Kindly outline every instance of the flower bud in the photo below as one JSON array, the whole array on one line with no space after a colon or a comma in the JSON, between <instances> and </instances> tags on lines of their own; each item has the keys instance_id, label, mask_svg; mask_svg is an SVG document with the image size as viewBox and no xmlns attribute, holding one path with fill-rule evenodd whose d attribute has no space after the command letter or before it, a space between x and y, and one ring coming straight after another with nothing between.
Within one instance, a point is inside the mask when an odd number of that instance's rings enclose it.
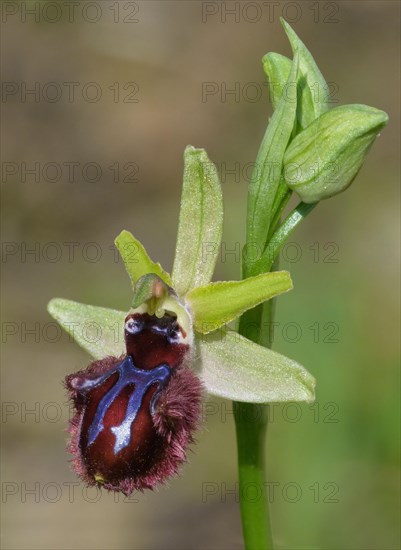
<instances>
[{"instance_id":1,"label":"flower bud","mask_svg":"<svg viewBox=\"0 0 401 550\"><path fill-rule=\"evenodd\" d=\"M367 153L379 132L389 120L385 112L368 106L355 104L337 107L323 114L295 137L286 150L284 157L284 177L289 188L296 192L304 203L312 203L328 198L343 191L350 185L360 169Z\"/></svg>"}]
</instances>

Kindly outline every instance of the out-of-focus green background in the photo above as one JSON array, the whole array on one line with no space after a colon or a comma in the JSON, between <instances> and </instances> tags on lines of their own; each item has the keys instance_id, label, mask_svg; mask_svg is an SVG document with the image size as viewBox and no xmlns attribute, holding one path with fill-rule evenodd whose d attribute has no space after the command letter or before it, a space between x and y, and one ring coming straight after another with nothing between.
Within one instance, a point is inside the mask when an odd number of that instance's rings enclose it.
<instances>
[{"instance_id":1,"label":"out-of-focus green background","mask_svg":"<svg viewBox=\"0 0 401 550\"><path fill-rule=\"evenodd\" d=\"M172 264L179 206L183 148L188 144L206 148L222 174L225 205L224 245L215 278L239 278L239 248L244 242L248 163L253 162L271 110L260 60L268 50L290 55L290 49L277 17L284 15L311 50L339 103L365 103L388 111L391 121L375 144L357 180L347 192L321 204L298 231L282 256L282 266L291 269L295 290L279 299L275 348L302 362L318 379L316 405L274 406L268 438L268 469L273 527L277 548L399 549L399 373L398 325L399 3L394 1L355 1L337 2L199 2L195 1L83 2L73 9L70 3L2 2L2 86L2 237L3 243L2 276L2 532L4 549L242 549L236 486L236 451L230 402L212 399L205 409L206 422L183 476L156 492L134 496L130 501L83 488L69 468L64 431L69 414L61 381L65 375L86 365L89 357L57 332L45 308L50 297L59 296L97 305L129 309L131 285L112 249L113 238L123 227L132 231L168 270ZM214 95L201 96L205 82ZM65 163L77 163L73 176ZM24 93L36 86L40 96Z\"/></svg>"}]
</instances>

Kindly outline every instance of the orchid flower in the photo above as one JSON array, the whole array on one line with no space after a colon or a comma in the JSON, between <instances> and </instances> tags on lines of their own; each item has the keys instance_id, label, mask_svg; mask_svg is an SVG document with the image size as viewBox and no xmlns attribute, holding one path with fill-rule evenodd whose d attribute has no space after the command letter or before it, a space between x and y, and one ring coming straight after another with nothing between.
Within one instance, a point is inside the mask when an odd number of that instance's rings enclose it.
<instances>
[{"instance_id":1,"label":"orchid flower","mask_svg":"<svg viewBox=\"0 0 401 550\"><path fill-rule=\"evenodd\" d=\"M292 288L291 276L285 271L265 273L239 281L211 282L217 255L207 251L217 250L221 243L223 220L222 192L217 172L204 150L188 146L184 155L184 178L175 259L171 275L151 259L142 244L127 231L122 231L115 241L133 286L133 299L130 311L119 311L56 298L49 303L48 311L60 324L94 359L87 369L67 377L66 385L77 411L70 425L71 438L69 449L74 456L73 468L89 484L99 484L108 489L125 492L152 487L178 472L185 459L185 452L199 423L201 398L204 393L242 402L257 403L296 401L313 401L315 380L300 364L278 353L254 343L227 326L248 310Z\"/></svg>"}]
</instances>

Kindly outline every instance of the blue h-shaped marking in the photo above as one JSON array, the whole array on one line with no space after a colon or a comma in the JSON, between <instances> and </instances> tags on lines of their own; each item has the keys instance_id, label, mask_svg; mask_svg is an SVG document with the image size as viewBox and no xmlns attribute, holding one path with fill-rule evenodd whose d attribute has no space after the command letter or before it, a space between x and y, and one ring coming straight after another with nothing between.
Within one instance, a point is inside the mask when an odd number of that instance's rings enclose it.
<instances>
[{"instance_id":1,"label":"blue h-shaped marking","mask_svg":"<svg viewBox=\"0 0 401 550\"><path fill-rule=\"evenodd\" d=\"M88 447L92 444L104 428L103 421L106 413L115 399L123 389L129 384L135 384L133 392L129 399L125 417L121 424L112 428L111 431L116 435L116 441L114 447L114 455L129 445L131 437L131 426L134 421L141 406L144 395L148 389L152 384L157 383L159 387L152 397L150 408L152 414L159 394L161 390L165 385L171 374L170 369L165 363L150 370L143 370L135 367L131 356L128 356L110 372L96 379L91 380L87 380L82 384L80 389L84 390L93 388L103 382L113 374L118 371L119 378L115 384L103 397L98 406L93 420L88 431Z\"/></svg>"}]
</instances>

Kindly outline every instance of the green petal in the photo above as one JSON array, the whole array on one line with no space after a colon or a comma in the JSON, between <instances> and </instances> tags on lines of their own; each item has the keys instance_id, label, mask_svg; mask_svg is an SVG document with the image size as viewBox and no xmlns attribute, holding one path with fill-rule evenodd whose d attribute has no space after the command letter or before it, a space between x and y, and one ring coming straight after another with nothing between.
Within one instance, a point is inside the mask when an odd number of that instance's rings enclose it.
<instances>
[{"instance_id":1,"label":"green petal","mask_svg":"<svg viewBox=\"0 0 401 550\"><path fill-rule=\"evenodd\" d=\"M301 129L305 128L318 117L329 109L329 88L312 55L288 23L281 17L281 22L289 40L294 54L298 51L299 57L299 64L300 78L297 85L301 87L302 101L297 113L298 123Z\"/></svg>"},{"instance_id":2,"label":"green petal","mask_svg":"<svg viewBox=\"0 0 401 550\"><path fill-rule=\"evenodd\" d=\"M204 334L214 331L223 325L237 318L247 310L271 298L291 289L292 285L290 274L286 271L267 273L239 281L229 281L212 283L203 287L197 287L187 294L186 299L193 317L194 326L195 330Z\"/></svg>"},{"instance_id":3,"label":"green petal","mask_svg":"<svg viewBox=\"0 0 401 550\"><path fill-rule=\"evenodd\" d=\"M184 174L176 251L172 276L174 289L181 296L194 287L204 285L210 282L213 273L222 236L223 208L221 187L216 169L203 149L196 149L189 145L184 151Z\"/></svg>"},{"instance_id":4,"label":"green petal","mask_svg":"<svg viewBox=\"0 0 401 550\"><path fill-rule=\"evenodd\" d=\"M264 250L273 213L272 208L280 180L284 153L290 139L295 119L297 101L296 87L298 67L298 55L295 53L290 75L286 84L288 88L287 93L282 95L278 105L269 123L258 153L248 192L248 207L247 244L254 246L259 250ZM244 274L245 278L252 275L252 271ZM288 93L292 89L291 97Z\"/></svg>"},{"instance_id":5,"label":"green petal","mask_svg":"<svg viewBox=\"0 0 401 550\"><path fill-rule=\"evenodd\" d=\"M153 262L147 253L144 247L130 232L123 230L117 237L115 240L115 244L123 260L124 264L132 283L132 287L134 287L139 278L148 273L153 273L159 276L164 282L170 286L172 285L171 279L169 274L163 270L159 263Z\"/></svg>"},{"instance_id":6,"label":"green petal","mask_svg":"<svg viewBox=\"0 0 401 550\"><path fill-rule=\"evenodd\" d=\"M110 355L118 357L125 352L125 346L123 332L124 320L127 313L111 309L87 305L65 299L55 298L50 301L48 305L48 311L81 347L87 351L90 355L96 359L101 359Z\"/></svg>"},{"instance_id":7,"label":"green petal","mask_svg":"<svg viewBox=\"0 0 401 550\"><path fill-rule=\"evenodd\" d=\"M198 372L208 392L214 395L237 401L257 403L299 401L312 402L314 398L315 378L298 363L276 352L258 345L232 331L218 331L197 340L199 361Z\"/></svg>"}]
</instances>

